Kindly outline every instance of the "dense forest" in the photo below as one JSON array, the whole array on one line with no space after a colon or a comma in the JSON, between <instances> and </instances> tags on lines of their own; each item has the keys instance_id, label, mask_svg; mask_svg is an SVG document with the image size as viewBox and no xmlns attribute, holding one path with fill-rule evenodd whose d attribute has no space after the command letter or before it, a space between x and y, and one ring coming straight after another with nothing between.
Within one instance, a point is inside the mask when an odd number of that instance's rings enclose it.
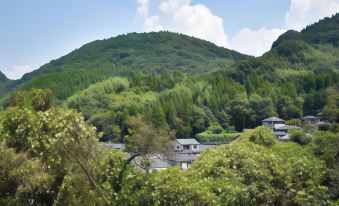
<instances>
[{"instance_id":1,"label":"dense forest","mask_svg":"<svg viewBox=\"0 0 339 206\"><path fill-rule=\"evenodd\" d=\"M309 26L300 32L289 30L274 42L271 50L260 57L252 57L216 46L206 41L171 32L133 33L90 43L61 58L51 62L15 81L9 80L0 72L0 92L2 109L0 115L0 205L339 205L339 50L338 46L339 30L339 13ZM200 155L190 170L185 171L175 167L159 172L148 173L133 163L134 157L158 154L166 155L166 151L174 138L194 138L203 143L224 143L215 149L210 149ZM316 131L312 126L290 132L291 141L285 142L279 141L268 128L260 126L262 120L270 116L277 116L286 120L287 124L300 126L302 117L308 115L319 115L332 125L324 131ZM100 143L108 141L125 143L128 156L124 151L105 148ZM144 160L147 165L150 160Z\"/></svg>"},{"instance_id":2,"label":"dense forest","mask_svg":"<svg viewBox=\"0 0 339 206\"><path fill-rule=\"evenodd\" d=\"M253 130L247 130L238 138L230 143L205 152L198 159L190 170L181 170L175 167L159 172L146 173L135 164L131 164L131 158L119 150L100 147L98 140L101 136L94 127L85 122L83 116L76 111L52 107L52 96L50 91L37 90L28 94L23 94L13 97L10 106L1 113L0 133L2 140L0 152L0 205L231 205L337 205L339 194L338 156L339 140L338 131L297 131L290 142L280 142L267 127L258 127ZM138 149L144 148L146 153L157 145L162 145L163 137L170 134L148 125L138 119L134 121L129 120L127 138L137 142Z\"/></svg>"},{"instance_id":3,"label":"dense forest","mask_svg":"<svg viewBox=\"0 0 339 206\"><path fill-rule=\"evenodd\" d=\"M325 108L338 107L338 97L337 77L328 74L316 75L311 72L302 72L296 71L291 74L280 71L282 78L277 80L273 83L269 82L262 77L249 74L243 84L235 81L219 72L208 75L198 76L192 76L179 73L173 75L169 73L147 76L138 73L130 80L121 77L109 79L91 86L87 89L67 99L65 103L67 107L81 111L87 120L98 128L103 134L105 140L122 141L126 134L125 121L128 117L140 114L144 116L146 121L156 128L163 128L174 130L177 138L190 138L212 127L218 126L229 132L241 131L245 128L253 128L261 124L261 120L271 116L279 116L287 120L299 119L306 115L316 115L321 111L324 118L333 122L338 121L338 112L327 112Z\"/></svg>"}]
</instances>

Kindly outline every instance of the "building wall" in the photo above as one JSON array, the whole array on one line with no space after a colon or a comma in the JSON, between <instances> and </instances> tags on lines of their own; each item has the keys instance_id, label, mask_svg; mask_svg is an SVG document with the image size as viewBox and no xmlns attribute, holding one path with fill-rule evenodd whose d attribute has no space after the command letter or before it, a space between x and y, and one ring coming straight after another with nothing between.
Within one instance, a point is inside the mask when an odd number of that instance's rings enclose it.
<instances>
[{"instance_id":1,"label":"building wall","mask_svg":"<svg viewBox=\"0 0 339 206\"><path fill-rule=\"evenodd\" d=\"M263 122L263 124L261 125L266 126L272 128L273 126L272 122Z\"/></svg>"},{"instance_id":2,"label":"building wall","mask_svg":"<svg viewBox=\"0 0 339 206\"><path fill-rule=\"evenodd\" d=\"M200 153L200 146L198 145L184 145L176 144L174 147L174 152L183 153Z\"/></svg>"}]
</instances>

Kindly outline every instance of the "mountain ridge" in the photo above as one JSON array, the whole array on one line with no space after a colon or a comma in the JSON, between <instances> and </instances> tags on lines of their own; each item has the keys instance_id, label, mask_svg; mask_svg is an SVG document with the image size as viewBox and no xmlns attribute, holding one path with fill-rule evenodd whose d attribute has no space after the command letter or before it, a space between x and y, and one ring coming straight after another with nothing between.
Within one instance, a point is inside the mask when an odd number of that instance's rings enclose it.
<instances>
[{"instance_id":1,"label":"mountain ridge","mask_svg":"<svg viewBox=\"0 0 339 206\"><path fill-rule=\"evenodd\" d=\"M59 99L65 99L75 93L84 89L93 84L113 76L122 76L129 77L139 72L143 73L178 72L197 74L226 69L226 74L242 83L247 74L256 73L266 76L268 80L277 76L276 70L308 70L314 72L321 72L338 74L338 62L339 51L337 43L339 31L339 13L329 18L325 18L307 27L300 32L290 30L280 36L272 45L271 50L260 57L251 57L232 50L219 47L210 42L178 33L168 32L133 33L121 35L107 39L93 41L57 59L53 60L30 73L24 75L22 79L11 82L8 88L12 90L18 89L47 88L51 89Z\"/></svg>"},{"instance_id":2,"label":"mountain ridge","mask_svg":"<svg viewBox=\"0 0 339 206\"><path fill-rule=\"evenodd\" d=\"M207 72L214 69L226 67L241 59L249 58L248 56L232 50L227 49L217 46L210 42L185 35L171 32L152 32L148 33L131 33L107 39L94 41L87 44L58 59L53 60L30 73L24 75L22 79L16 81L12 84L12 88L22 88L26 89L35 87L42 88L50 88L56 93L57 97L63 99L71 95L75 92L86 88L91 84L98 82L110 76L130 76L138 72L151 73L157 73L166 70L170 72L201 73ZM65 90L65 95L56 92L60 86L70 84L70 89ZM71 76L77 80L70 79Z\"/></svg>"},{"instance_id":3,"label":"mountain ridge","mask_svg":"<svg viewBox=\"0 0 339 206\"><path fill-rule=\"evenodd\" d=\"M3 74L1 70L0 72L0 81L5 81L9 80L5 74L4 73Z\"/></svg>"}]
</instances>

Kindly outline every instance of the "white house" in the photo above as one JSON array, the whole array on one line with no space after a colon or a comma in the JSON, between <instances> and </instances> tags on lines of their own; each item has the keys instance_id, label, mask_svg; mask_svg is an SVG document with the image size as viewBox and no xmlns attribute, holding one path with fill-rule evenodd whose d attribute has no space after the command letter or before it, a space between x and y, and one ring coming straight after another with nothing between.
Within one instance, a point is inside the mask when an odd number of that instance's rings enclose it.
<instances>
[{"instance_id":1,"label":"white house","mask_svg":"<svg viewBox=\"0 0 339 206\"><path fill-rule=\"evenodd\" d=\"M183 169L185 170L190 169L193 162L198 158L199 154L207 149L211 149L216 147L216 145L205 145L201 144L195 139L176 139L174 143L168 156L166 157L157 157L152 161L152 165L151 166L152 170L161 170L163 169L167 166L178 166Z\"/></svg>"},{"instance_id":2,"label":"white house","mask_svg":"<svg viewBox=\"0 0 339 206\"><path fill-rule=\"evenodd\" d=\"M278 137L278 139L284 141L288 141L289 139L288 131L292 129L300 129L300 127L299 126L291 125L286 125L284 120L277 117L272 117L262 120L262 125L265 126L269 127L272 131L274 135Z\"/></svg>"}]
</instances>

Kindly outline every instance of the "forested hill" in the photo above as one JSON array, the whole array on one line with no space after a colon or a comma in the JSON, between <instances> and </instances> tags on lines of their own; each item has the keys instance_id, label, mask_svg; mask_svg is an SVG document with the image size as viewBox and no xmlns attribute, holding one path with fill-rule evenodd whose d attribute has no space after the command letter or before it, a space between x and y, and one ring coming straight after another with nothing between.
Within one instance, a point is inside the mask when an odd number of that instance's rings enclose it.
<instances>
[{"instance_id":1,"label":"forested hill","mask_svg":"<svg viewBox=\"0 0 339 206\"><path fill-rule=\"evenodd\" d=\"M222 68L226 67L238 60L246 58L247 56L234 51L219 47L209 42L195 38L180 34L168 32L152 32L150 33L134 33L123 35L108 39L95 41L85 45L67 55L42 66L41 68L26 75L14 85L25 88L31 88L35 87L52 89L55 94L59 99L63 99L71 95L75 92L86 88L91 84L102 80L110 76L129 76L137 72L144 72L149 73L163 71L167 70L171 72L178 71L193 73L200 73Z\"/></svg>"},{"instance_id":2,"label":"forested hill","mask_svg":"<svg viewBox=\"0 0 339 206\"><path fill-rule=\"evenodd\" d=\"M0 70L0 83L5 82L3 81L8 81L8 79Z\"/></svg>"},{"instance_id":3,"label":"forested hill","mask_svg":"<svg viewBox=\"0 0 339 206\"><path fill-rule=\"evenodd\" d=\"M338 46L339 32L339 13L330 18L326 18L305 28L300 32L290 30L280 36L273 44L271 50L260 57L256 58L249 58L237 62L233 66L231 70L228 69L224 71L224 75L231 77L237 81L244 82L249 75L258 75L271 82L293 76L309 73L322 74L326 74L332 76L337 77L339 72L339 50Z\"/></svg>"},{"instance_id":4,"label":"forested hill","mask_svg":"<svg viewBox=\"0 0 339 206\"><path fill-rule=\"evenodd\" d=\"M258 58L251 57L238 61L229 67L201 75L161 73L153 75L145 74L136 74L129 78L113 78L92 85L88 88L69 97L65 102L68 107L82 112L87 120L97 127L99 132L103 132L104 138L120 142L126 133L125 121L130 116L140 115L156 128L165 128L175 131L177 138L187 138L196 137L201 141L209 141L204 132L211 130L241 131L245 128L253 128L261 124L261 120L270 116L278 116L286 120L298 121L304 116L322 113L324 119L335 122L339 116L338 85L338 49L333 42L337 42L337 37L330 41L324 39L317 41L307 39L316 39L317 35L325 37L327 32L339 34L337 25L336 16L308 27L300 33L289 31L276 41L271 51ZM228 141L227 136L223 136L222 141ZM292 38L294 34L299 38ZM319 29L323 32L314 32Z\"/></svg>"},{"instance_id":5,"label":"forested hill","mask_svg":"<svg viewBox=\"0 0 339 206\"><path fill-rule=\"evenodd\" d=\"M0 97L6 93L8 92L8 88L7 87L10 83L11 82L0 70Z\"/></svg>"},{"instance_id":6,"label":"forested hill","mask_svg":"<svg viewBox=\"0 0 339 206\"><path fill-rule=\"evenodd\" d=\"M278 40L273 44L273 48L279 45L282 41L289 40L302 40L308 43L315 44L331 44L335 47L339 46L338 38L339 36L338 32L339 28L339 13L330 18L328 17L324 19L323 19L318 22L308 26L300 32L295 31L291 30L280 36Z\"/></svg>"}]
</instances>

